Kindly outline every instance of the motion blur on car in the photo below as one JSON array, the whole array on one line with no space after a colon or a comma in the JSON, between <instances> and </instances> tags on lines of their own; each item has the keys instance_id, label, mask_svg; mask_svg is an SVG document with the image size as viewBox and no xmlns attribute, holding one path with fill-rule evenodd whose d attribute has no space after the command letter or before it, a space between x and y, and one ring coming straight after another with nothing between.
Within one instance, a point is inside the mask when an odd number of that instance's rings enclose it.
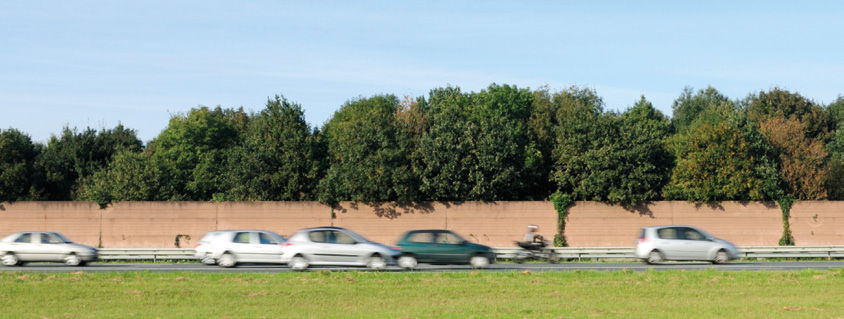
<instances>
[{"instance_id":1,"label":"motion blur on car","mask_svg":"<svg viewBox=\"0 0 844 319\"><path fill-rule=\"evenodd\" d=\"M270 263L281 264L282 247L286 240L281 236L270 231L258 230L224 230L208 232L199 240L195 248L195 257L205 264L211 265L216 264L222 267L233 267L240 263Z\"/></svg>"},{"instance_id":2,"label":"motion blur on car","mask_svg":"<svg viewBox=\"0 0 844 319\"><path fill-rule=\"evenodd\" d=\"M469 242L457 234L448 230L432 229L428 230L416 230L410 231L403 235L397 244L397 249L402 251L397 263L401 268L412 269L416 267L418 263L445 264L469 264L476 268L485 268L496 259L491 247Z\"/></svg>"},{"instance_id":3,"label":"motion blur on car","mask_svg":"<svg viewBox=\"0 0 844 319\"><path fill-rule=\"evenodd\" d=\"M63 235L55 232L18 232L10 235L0 240L0 260L4 266L19 266L29 262L62 262L69 266L83 266L87 263L98 259L98 252L97 248L85 245L74 243Z\"/></svg>"},{"instance_id":4,"label":"motion blur on car","mask_svg":"<svg viewBox=\"0 0 844 319\"><path fill-rule=\"evenodd\" d=\"M635 256L650 264L658 264L666 260L693 261L708 261L719 264L728 262L738 257L738 252L735 245L725 240L717 238L702 230L691 226L677 225L669 225L665 226L654 226L642 228L636 246Z\"/></svg>"},{"instance_id":5,"label":"motion blur on car","mask_svg":"<svg viewBox=\"0 0 844 319\"><path fill-rule=\"evenodd\" d=\"M347 229L336 227L320 227L304 229L299 231L290 237L284 245L283 252L281 260L294 270L303 270L313 265L356 266L364 266L373 270L382 270L388 265L395 264L395 259L399 256L400 252L388 246L373 242Z\"/></svg>"}]
</instances>

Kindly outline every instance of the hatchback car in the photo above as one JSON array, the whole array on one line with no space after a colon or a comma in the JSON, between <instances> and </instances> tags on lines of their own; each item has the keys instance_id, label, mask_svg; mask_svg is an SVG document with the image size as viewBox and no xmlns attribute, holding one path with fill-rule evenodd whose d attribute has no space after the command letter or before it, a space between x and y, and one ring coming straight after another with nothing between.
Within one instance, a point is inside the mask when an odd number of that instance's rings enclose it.
<instances>
[{"instance_id":1,"label":"hatchback car","mask_svg":"<svg viewBox=\"0 0 844 319\"><path fill-rule=\"evenodd\" d=\"M709 261L715 263L725 263L738 257L738 252L736 246L725 240L717 238L700 229L691 226L675 225L655 226L642 228L636 247L635 256L650 264L656 264L666 260L682 260L686 261L699 260Z\"/></svg>"},{"instance_id":2,"label":"hatchback car","mask_svg":"<svg viewBox=\"0 0 844 319\"><path fill-rule=\"evenodd\" d=\"M395 259L399 256L400 252L388 246L370 241L362 236L344 228L336 227L320 227L301 230L290 237L284 245L282 259L293 270L305 270L311 265L363 266L373 270L383 270L387 265L395 264Z\"/></svg>"},{"instance_id":3,"label":"hatchback car","mask_svg":"<svg viewBox=\"0 0 844 319\"><path fill-rule=\"evenodd\" d=\"M27 262L62 262L69 266L84 266L87 262L96 261L98 258L98 252L97 248L85 245L74 243L61 234L54 232L20 232L8 236L0 240L0 259L4 266L11 266L22 265Z\"/></svg>"},{"instance_id":4,"label":"hatchback car","mask_svg":"<svg viewBox=\"0 0 844 319\"><path fill-rule=\"evenodd\" d=\"M496 259L491 247L469 242L457 234L448 230L431 229L429 230L416 230L408 232L397 242L397 247L402 253L397 262L400 267L408 269L416 268L417 263L446 264L469 264L476 268L485 268Z\"/></svg>"},{"instance_id":5,"label":"hatchback car","mask_svg":"<svg viewBox=\"0 0 844 319\"><path fill-rule=\"evenodd\" d=\"M195 248L195 257L199 259L204 263L210 265L216 264L222 267L233 267L239 263L281 263L282 245L286 242L283 237L270 231L258 230L224 230L208 232L199 240Z\"/></svg>"}]
</instances>

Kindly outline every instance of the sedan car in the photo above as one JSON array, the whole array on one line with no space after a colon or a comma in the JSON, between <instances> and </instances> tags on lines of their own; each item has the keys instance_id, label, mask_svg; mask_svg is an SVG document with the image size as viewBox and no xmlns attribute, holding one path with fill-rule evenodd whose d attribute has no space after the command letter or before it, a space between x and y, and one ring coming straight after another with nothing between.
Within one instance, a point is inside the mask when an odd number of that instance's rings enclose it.
<instances>
[{"instance_id":1,"label":"sedan car","mask_svg":"<svg viewBox=\"0 0 844 319\"><path fill-rule=\"evenodd\" d=\"M485 268L496 259L491 247L469 242L457 234L448 230L431 229L429 230L416 230L408 232L397 242L397 247L402 253L398 260L398 266L408 269L416 268L417 263L448 264L469 264L476 268Z\"/></svg>"},{"instance_id":2,"label":"sedan car","mask_svg":"<svg viewBox=\"0 0 844 319\"><path fill-rule=\"evenodd\" d=\"M715 263L725 263L738 257L738 252L736 246L725 240L717 238L700 229L690 226L674 225L656 226L642 228L636 247L635 256L650 264L657 264L665 260L682 260L687 261L698 260L709 261Z\"/></svg>"},{"instance_id":3,"label":"sedan car","mask_svg":"<svg viewBox=\"0 0 844 319\"><path fill-rule=\"evenodd\" d=\"M281 263L282 245L286 242L283 237L270 231L258 230L225 230L208 232L200 239L195 248L195 256L204 263L210 265L216 264L222 267L233 267L239 263Z\"/></svg>"},{"instance_id":4,"label":"sedan car","mask_svg":"<svg viewBox=\"0 0 844 319\"><path fill-rule=\"evenodd\" d=\"M338 227L320 227L301 230L290 237L284 246L281 260L294 270L305 270L311 265L363 266L373 270L381 270L390 264L395 264L395 259L399 256L400 252L388 246L373 242L349 230Z\"/></svg>"},{"instance_id":5,"label":"sedan car","mask_svg":"<svg viewBox=\"0 0 844 319\"><path fill-rule=\"evenodd\" d=\"M97 248L85 245L74 243L61 234L54 232L20 232L8 236L0 240L0 259L4 266L11 266L22 265L27 262L62 262L69 266L84 266L87 262L96 261L98 258L98 252Z\"/></svg>"}]
</instances>

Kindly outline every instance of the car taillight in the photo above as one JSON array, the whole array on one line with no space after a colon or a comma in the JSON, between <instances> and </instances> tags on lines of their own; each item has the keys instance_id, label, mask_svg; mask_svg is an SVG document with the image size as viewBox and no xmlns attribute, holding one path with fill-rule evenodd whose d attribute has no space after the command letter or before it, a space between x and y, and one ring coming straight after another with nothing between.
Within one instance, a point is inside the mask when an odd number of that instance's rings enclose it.
<instances>
[{"instance_id":1,"label":"car taillight","mask_svg":"<svg viewBox=\"0 0 844 319\"><path fill-rule=\"evenodd\" d=\"M646 242L646 237L642 237L641 239L640 237L637 243L637 244L641 244L645 242Z\"/></svg>"},{"instance_id":2,"label":"car taillight","mask_svg":"<svg viewBox=\"0 0 844 319\"><path fill-rule=\"evenodd\" d=\"M294 245L294 243L286 242L285 242L283 246L290 246Z\"/></svg>"},{"instance_id":3,"label":"car taillight","mask_svg":"<svg viewBox=\"0 0 844 319\"><path fill-rule=\"evenodd\" d=\"M403 249L400 247L391 247L395 250L399 250L399 251Z\"/></svg>"}]
</instances>

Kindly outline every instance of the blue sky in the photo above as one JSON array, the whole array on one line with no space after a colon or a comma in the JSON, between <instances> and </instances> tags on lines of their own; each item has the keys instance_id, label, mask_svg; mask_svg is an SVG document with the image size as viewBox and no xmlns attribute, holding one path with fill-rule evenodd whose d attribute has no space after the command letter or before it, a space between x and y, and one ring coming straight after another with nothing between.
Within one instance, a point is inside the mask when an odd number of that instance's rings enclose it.
<instances>
[{"instance_id":1,"label":"blue sky","mask_svg":"<svg viewBox=\"0 0 844 319\"><path fill-rule=\"evenodd\" d=\"M698 2L526 1L300 1L296 2L174 1L0 1L0 129L17 128L42 143L65 127L111 128L119 123L136 130L145 143L159 134L173 114L185 112L198 105L236 107L259 112L270 95L281 94L303 106L308 122L319 127L348 99L382 93L419 96L438 86L456 85L467 91L479 91L493 82L532 88L546 85L555 90L578 84L596 89L609 110L624 110L642 95L670 117L672 102L687 85L699 89L710 85L734 99L776 86L796 91L823 104L844 93L844 23L844 1L702 1Z\"/></svg>"}]
</instances>

